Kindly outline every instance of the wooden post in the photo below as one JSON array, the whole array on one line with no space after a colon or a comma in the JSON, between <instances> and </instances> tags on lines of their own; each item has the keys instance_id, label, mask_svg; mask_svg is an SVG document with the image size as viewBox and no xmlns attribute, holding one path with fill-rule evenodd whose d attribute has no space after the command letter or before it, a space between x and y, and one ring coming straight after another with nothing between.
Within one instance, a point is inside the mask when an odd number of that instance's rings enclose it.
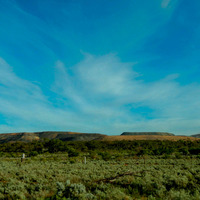
<instances>
[{"instance_id":1,"label":"wooden post","mask_svg":"<svg viewBox=\"0 0 200 200\"><path fill-rule=\"evenodd\" d=\"M86 160L86 155L84 158L84 163L85 165L87 161Z\"/></svg>"},{"instance_id":2,"label":"wooden post","mask_svg":"<svg viewBox=\"0 0 200 200\"><path fill-rule=\"evenodd\" d=\"M21 158L21 162L23 162L25 159L25 153L23 153Z\"/></svg>"}]
</instances>

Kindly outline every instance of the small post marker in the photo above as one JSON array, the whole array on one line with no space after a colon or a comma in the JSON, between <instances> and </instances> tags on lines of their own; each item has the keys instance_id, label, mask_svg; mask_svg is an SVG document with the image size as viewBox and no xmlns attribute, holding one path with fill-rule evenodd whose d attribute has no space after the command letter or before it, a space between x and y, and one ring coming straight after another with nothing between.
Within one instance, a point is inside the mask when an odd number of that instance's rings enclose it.
<instances>
[{"instance_id":1,"label":"small post marker","mask_svg":"<svg viewBox=\"0 0 200 200\"><path fill-rule=\"evenodd\" d=\"M86 160L86 155L84 158L84 163L85 165L87 161Z\"/></svg>"},{"instance_id":2,"label":"small post marker","mask_svg":"<svg viewBox=\"0 0 200 200\"><path fill-rule=\"evenodd\" d=\"M23 153L21 158L21 162L23 162L25 159L25 153Z\"/></svg>"}]
</instances>

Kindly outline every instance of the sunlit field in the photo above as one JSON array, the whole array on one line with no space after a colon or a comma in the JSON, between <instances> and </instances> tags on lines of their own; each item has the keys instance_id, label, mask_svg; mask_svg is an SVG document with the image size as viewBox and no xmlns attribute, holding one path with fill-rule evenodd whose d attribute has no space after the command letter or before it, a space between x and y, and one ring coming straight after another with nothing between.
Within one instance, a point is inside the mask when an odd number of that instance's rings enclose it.
<instances>
[{"instance_id":1,"label":"sunlit field","mask_svg":"<svg viewBox=\"0 0 200 200\"><path fill-rule=\"evenodd\" d=\"M140 154L132 151L109 150L109 142L104 152L99 149L92 149L91 143L83 143L81 151L74 146L74 154L70 154L70 151L64 152L49 153L48 151L43 153L26 153L27 157L21 161L21 152L5 152L1 154L0 171L0 199L47 199L51 200L70 199L114 199L123 200L136 199L151 200L155 199L178 200L196 200L200 199L200 156L191 154L192 150L188 151L183 151L167 153L158 153L162 155L149 155L148 151L141 151L142 147L140 145ZM77 143L71 143L70 148L74 145ZM122 143L115 143L115 145L122 145Z\"/></svg>"}]
</instances>

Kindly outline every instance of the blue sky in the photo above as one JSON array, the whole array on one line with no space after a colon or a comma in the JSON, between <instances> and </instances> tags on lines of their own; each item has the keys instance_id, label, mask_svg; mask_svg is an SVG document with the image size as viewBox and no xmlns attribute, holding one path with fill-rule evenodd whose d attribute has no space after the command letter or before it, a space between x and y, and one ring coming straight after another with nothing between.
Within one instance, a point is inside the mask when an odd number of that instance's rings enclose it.
<instances>
[{"instance_id":1,"label":"blue sky","mask_svg":"<svg viewBox=\"0 0 200 200\"><path fill-rule=\"evenodd\" d=\"M56 130L63 131L96 132L112 135L116 135L126 131L166 131L181 135L195 134L200 132L200 37L200 2L196 0L191 1L185 0L128 0L124 1L118 0L29 0L0 0L0 133L12 132Z\"/></svg>"}]
</instances>

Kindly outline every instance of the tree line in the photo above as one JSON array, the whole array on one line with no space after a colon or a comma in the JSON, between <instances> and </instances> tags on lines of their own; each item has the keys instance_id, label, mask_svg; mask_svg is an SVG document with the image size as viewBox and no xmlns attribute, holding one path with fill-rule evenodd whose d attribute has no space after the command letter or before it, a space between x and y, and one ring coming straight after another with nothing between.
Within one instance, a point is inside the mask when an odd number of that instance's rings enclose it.
<instances>
[{"instance_id":1,"label":"tree line","mask_svg":"<svg viewBox=\"0 0 200 200\"><path fill-rule=\"evenodd\" d=\"M50 140L48 139L44 139L40 141L34 141L27 143L23 142L19 142L9 143L0 144L0 153L7 152L22 152L28 154L29 156L33 156L38 154L42 154L48 152L48 153L67 152L69 156L74 157L72 156L77 156L81 153L86 153L97 152L101 154L108 152L116 152L120 153L121 152L139 156L142 155L170 155L174 153L178 153L182 155L196 155L200 154L200 141L187 141L183 140L175 141L164 140L166 141L154 140L149 141L145 140L125 141L126 140L118 141L63 141L58 139L54 139Z\"/></svg>"}]
</instances>

